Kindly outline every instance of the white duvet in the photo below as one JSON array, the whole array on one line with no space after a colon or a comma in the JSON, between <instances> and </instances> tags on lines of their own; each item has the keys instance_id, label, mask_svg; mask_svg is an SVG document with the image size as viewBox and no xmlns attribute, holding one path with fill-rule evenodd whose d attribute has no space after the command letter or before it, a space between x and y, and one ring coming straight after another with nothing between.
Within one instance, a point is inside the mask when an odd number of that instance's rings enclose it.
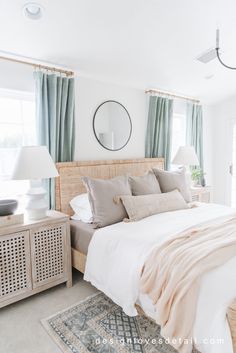
<instances>
[{"instance_id":1,"label":"white duvet","mask_svg":"<svg viewBox=\"0 0 236 353\"><path fill-rule=\"evenodd\" d=\"M89 246L84 279L90 282L109 297L116 303L121 306L126 314L130 316L138 315L134 306L136 302L140 303L147 315L154 318L154 307L148 297L139 293L139 282L140 272L146 258L153 247L167 240L169 236L176 234L189 227L214 218L236 212L236 211L224 206L212 204L199 204L199 207L186 210L164 213L149 217L137 222L128 223L122 222L97 230L92 239ZM202 279L194 328L194 336L197 343L197 347L201 353L233 353L231 337L226 317L226 311L229 304L236 296L236 256L224 265L204 275Z\"/></svg>"}]
</instances>

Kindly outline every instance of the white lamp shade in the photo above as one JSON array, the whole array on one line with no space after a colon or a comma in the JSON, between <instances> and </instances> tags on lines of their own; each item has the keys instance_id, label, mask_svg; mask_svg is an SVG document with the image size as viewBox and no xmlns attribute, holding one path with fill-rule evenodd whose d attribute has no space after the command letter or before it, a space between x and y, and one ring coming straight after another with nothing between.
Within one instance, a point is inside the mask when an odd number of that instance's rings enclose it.
<instances>
[{"instance_id":1,"label":"white lamp shade","mask_svg":"<svg viewBox=\"0 0 236 353\"><path fill-rule=\"evenodd\" d=\"M193 166L197 166L199 165L199 161L194 148L193 146L180 146L172 162L174 164L178 165Z\"/></svg>"},{"instance_id":2,"label":"white lamp shade","mask_svg":"<svg viewBox=\"0 0 236 353\"><path fill-rule=\"evenodd\" d=\"M26 146L21 148L17 156L12 176L12 179L19 180L47 179L49 178L56 177L59 175L56 168L54 163L50 155L46 146Z\"/></svg>"}]
</instances>

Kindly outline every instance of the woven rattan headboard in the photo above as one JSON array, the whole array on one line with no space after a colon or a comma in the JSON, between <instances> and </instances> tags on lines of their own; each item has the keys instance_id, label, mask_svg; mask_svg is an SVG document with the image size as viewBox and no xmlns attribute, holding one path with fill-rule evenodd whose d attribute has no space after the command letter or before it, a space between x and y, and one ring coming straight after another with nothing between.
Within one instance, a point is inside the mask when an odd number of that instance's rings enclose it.
<instances>
[{"instance_id":1,"label":"woven rattan headboard","mask_svg":"<svg viewBox=\"0 0 236 353\"><path fill-rule=\"evenodd\" d=\"M77 195L86 192L86 190L81 179L82 176L87 176L95 178L99 178L108 179L120 175L129 174L138 176L143 174L150 169L155 166L161 169L164 169L164 158L142 158L144 159L120 160L89 161L69 162L57 163L57 168L60 176L56 180L56 209L71 216L72 212L69 204L70 200Z\"/></svg>"}]
</instances>

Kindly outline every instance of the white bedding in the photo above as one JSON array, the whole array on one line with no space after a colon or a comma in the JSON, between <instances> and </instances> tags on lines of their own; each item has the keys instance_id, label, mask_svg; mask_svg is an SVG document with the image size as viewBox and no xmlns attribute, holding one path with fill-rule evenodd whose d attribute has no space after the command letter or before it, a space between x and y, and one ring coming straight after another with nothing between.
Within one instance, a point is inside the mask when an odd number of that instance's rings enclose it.
<instances>
[{"instance_id":1,"label":"white bedding","mask_svg":"<svg viewBox=\"0 0 236 353\"><path fill-rule=\"evenodd\" d=\"M149 217L137 222L129 223L122 222L97 230L92 239L89 246L84 279L90 282L109 297L116 303L121 306L127 315L133 316L137 314L134 304L139 301L147 315L154 317L154 307L148 297L139 293L139 278L142 267L146 258L153 247L167 240L169 236L176 234L189 227L214 218L236 212L234 210L224 206L212 204L199 204L199 207L186 210L164 213ZM201 353L233 353L231 337L226 317L226 311L229 304L236 296L236 256L224 265L204 275L202 279L194 329L194 336L197 341L197 347ZM217 338L222 340L219 345Z\"/></svg>"}]
</instances>

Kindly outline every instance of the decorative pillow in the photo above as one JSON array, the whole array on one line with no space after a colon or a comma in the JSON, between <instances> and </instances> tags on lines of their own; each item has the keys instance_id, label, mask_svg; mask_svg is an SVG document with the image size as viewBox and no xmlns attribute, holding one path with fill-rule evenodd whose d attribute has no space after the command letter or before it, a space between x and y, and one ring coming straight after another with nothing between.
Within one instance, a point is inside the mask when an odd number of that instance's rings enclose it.
<instances>
[{"instance_id":1,"label":"decorative pillow","mask_svg":"<svg viewBox=\"0 0 236 353\"><path fill-rule=\"evenodd\" d=\"M113 199L120 195L131 195L131 191L127 176L121 176L111 179L104 180L102 179L94 179L87 177L83 177L82 179L87 189L88 193L93 216L93 223L95 223L96 227L102 227L116 223L121 221L128 216L122 203L116 204Z\"/></svg>"},{"instance_id":2,"label":"decorative pillow","mask_svg":"<svg viewBox=\"0 0 236 353\"><path fill-rule=\"evenodd\" d=\"M89 213L86 211L82 211L78 214L76 213L72 216L71 217L72 220L77 220L81 221L85 223L91 224L93 220L92 216L92 212L90 213Z\"/></svg>"},{"instance_id":3,"label":"decorative pillow","mask_svg":"<svg viewBox=\"0 0 236 353\"><path fill-rule=\"evenodd\" d=\"M191 200L190 187L189 187L187 182L185 173L185 169L181 169L180 171L173 171L175 172L166 171L154 168L153 167L153 171L157 178L159 182L161 190L164 193L169 192L176 189L180 191L186 202L190 202Z\"/></svg>"},{"instance_id":4,"label":"decorative pillow","mask_svg":"<svg viewBox=\"0 0 236 353\"><path fill-rule=\"evenodd\" d=\"M131 176L129 177L129 181L131 188L132 194L136 196L139 195L153 194L157 194L161 193L161 191L159 183L153 172L154 171L150 171L145 174L146 175L140 176Z\"/></svg>"},{"instance_id":5,"label":"decorative pillow","mask_svg":"<svg viewBox=\"0 0 236 353\"><path fill-rule=\"evenodd\" d=\"M129 218L124 221L137 221L150 216L160 213L178 210L190 208L181 194L178 190L175 190L170 192L166 193L146 195L134 196L119 196L127 212Z\"/></svg>"},{"instance_id":6,"label":"decorative pillow","mask_svg":"<svg viewBox=\"0 0 236 353\"><path fill-rule=\"evenodd\" d=\"M88 195L86 192L75 197L70 201L70 205L74 212L75 213L71 218L75 220L80 220L86 223L92 223L92 212L89 200Z\"/></svg>"}]
</instances>

